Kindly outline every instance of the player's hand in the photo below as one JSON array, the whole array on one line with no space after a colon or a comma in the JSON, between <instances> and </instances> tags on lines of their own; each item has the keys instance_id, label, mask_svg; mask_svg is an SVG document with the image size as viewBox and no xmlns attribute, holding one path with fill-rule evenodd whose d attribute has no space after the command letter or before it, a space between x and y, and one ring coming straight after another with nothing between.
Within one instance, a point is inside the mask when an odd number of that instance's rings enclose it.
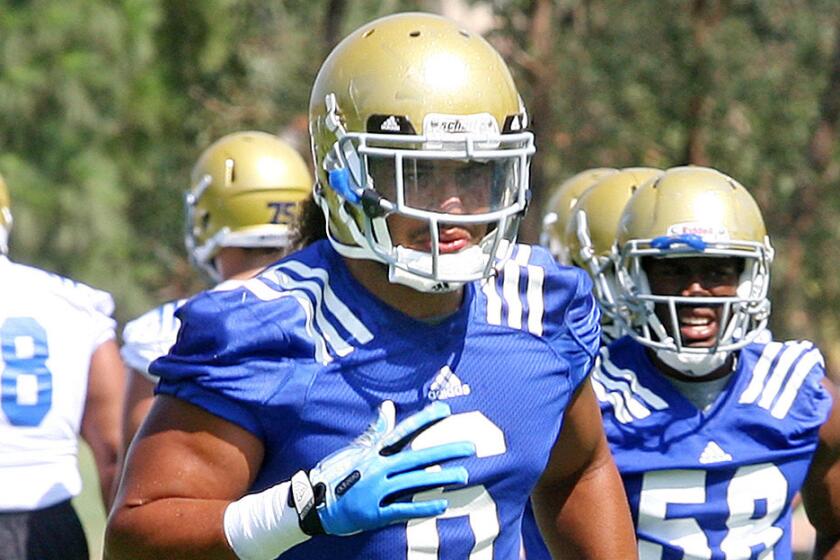
<instances>
[{"instance_id":1,"label":"player's hand","mask_svg":"<svg viewBox=\"0 0 840 560\"><path fill-rule=\"evenodd\" d=\"M439 515L449 506L445 499L421 501L394 501L428 489L467 484L469 473L462 467L424 469L450 460L473 456L476 448L469 442L452 443L414 451L408 445L413 437L451 414L449 406L438 401L396 425L394 402L386 401L380 406L378 419L351 444L322 460L309 474L299 473L292 478L292 495L305 532L311 534L324 533L336 535L348 535L402 521Z\"/></svg>"}]
</instances>

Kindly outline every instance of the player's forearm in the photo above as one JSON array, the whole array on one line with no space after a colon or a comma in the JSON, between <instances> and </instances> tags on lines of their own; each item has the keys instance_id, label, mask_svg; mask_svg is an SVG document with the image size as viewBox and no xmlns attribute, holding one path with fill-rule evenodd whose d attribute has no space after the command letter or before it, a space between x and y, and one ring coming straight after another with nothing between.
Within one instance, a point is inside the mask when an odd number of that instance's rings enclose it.
<instances>
[{"instance_id":1,"label":"player's forearm","mask_svg":"<svg viewBox=\"0 0 840 560\"><path fill-rule=\"evenodd\" d=\"M628 505L621 480L611 459L602 461L585 472L577 479L564 484L537 487L532 497L536 516L547 545L556 560L592 560L608 558L620 560L637 558L636 540Z\"/></svg>"},{"instance_id":2,"label":"player's forearm","mask_svg":"<svg viewBox=\"0 0 840 560\"><path fill-rule=\"evenodd\" d=\"M103 459L101 462L97 460L97 467L98 471L101 496L105 513L109 512L113 504L113 500L116 489L116 480L118 473L119 467L117 459L115 455L113 458Z\"/></svg>"},{"instance_id":3,"label":"player's forearm","mask_svg":"<svg viewBox=\"0 0 840 560\"><path fill-rule=\"evenodd\" d=\"M236 560L236 556L227 543L223 528L223 515L229 501L175 498L167 498L140 505L122 505L114 509L109 518L105 535L105 558L109 560L132 559L189 558L215 560Z\"/></svg>"},{"instance_id":4,"label":"player's forearm","mask_svg":"<svg viewBox=\"0 0 840 560\"><path fill-rule=\"evenodd\" d=\"M120 445L118 431L112 430L108 435L97 432L94 428L86 427L81 434L90 447L93 456L97 471L103 505L107 514L112 505L119 468L119 459L118 454Z\"/></svg>"}]
</instances>

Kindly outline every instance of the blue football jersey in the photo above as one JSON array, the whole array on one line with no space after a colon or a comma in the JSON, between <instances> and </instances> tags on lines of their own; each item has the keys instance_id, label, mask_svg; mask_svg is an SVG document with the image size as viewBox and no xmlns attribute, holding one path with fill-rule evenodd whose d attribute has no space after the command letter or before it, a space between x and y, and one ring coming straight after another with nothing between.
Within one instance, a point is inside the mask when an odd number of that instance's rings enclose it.
<instances>
[{"instance_id":1,"label":"blue football jersey","mask_svg":"<svg viewBox=\"0 0 840 560\"><path fill-rule=\"evenodd\" d=\"M348 537L319 536L289 550L282 558L313 560L343 558L396 560L481 558L513 560L519 558L521 517L530 492L544 469L560 429L566 405L596 359L599 337L599 313L587 275L580 270L558 266L544 249L520 245L495 278L465 286L463 306L454 315L433 324L416 320L384 304L355 280L328 242L321 241L276 263L255 278L237 286L216 289L195 297L176 312L183 325L170 353L151 364L151 372L161 377L157 392L182 398L248 430L264 442L265 458L251 490L257 492L287 479L349 443L371 423L382 400L395 401L398 421L436 400L447 400L453 414L422 434L422 446L470 439L476 446L478 456L457 461L469 471L469 486L443 491L451 506L438 518L411 521Z\"/></svg>"},{"instance_id":2,"label":"blue football jersey","mask_svg":"<svg viewBox=\"0 0 840 560\"><path fill-rule=\"evenodd\" d=\"M704 412L694 406L656 369L643 346L626 336L603 349L591 379L601 404L607 436L626 489L638 535L640 559L791 559L790 527L791 501L803 483L818 441L818 431L830 412L831 398L820 382L825 374L822 354L808 341L754 343L739 351L736 369L718 399Z\"/></svg>"}]
</instances>

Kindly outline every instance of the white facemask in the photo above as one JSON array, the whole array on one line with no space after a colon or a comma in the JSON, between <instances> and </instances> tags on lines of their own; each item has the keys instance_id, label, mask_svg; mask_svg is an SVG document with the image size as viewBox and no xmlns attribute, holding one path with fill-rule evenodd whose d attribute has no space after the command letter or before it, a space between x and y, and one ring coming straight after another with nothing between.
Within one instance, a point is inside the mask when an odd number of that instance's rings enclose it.
<instances>
[{"instance_id":1,"label":"white facemask","mask_svg":"<svg viewBox=\"0 0 840 560\"><path fill-rule=\"evenodd\" d=\"M473 246L456 253L438 256L438 270L437 279L424 277L406 270L393 264L389 264L389 282L406 285L418 291L438 293L454 291L464 284L462 282L450 281L446 278L468 277L481 273L486 265L487 257L479 246ZM432 275L432 254L411 249L401 246L395 247L396 261L412 269Z\"/></svg>"},{"instance_id":2,"label":"white facemask","mask_svg":"<svg viewBox=\"0 0 840 560\"><path fill-rule=\"evenodd\" d=\"M703 377L723 366L730 352L719 352L704 354L692 354L680 353L669 350L661 349L656 349L655 352L657 357L667 365L689 377Z\"/></svg>"}]
</instances>

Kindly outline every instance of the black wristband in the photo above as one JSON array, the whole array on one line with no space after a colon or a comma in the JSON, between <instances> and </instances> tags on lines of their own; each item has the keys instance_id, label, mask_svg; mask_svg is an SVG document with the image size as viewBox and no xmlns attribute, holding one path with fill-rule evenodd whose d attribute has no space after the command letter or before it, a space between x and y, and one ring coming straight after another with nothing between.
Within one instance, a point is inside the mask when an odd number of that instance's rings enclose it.
<instances>
[{"instance_id":1,"label":"black wristband","mask_svg":"<svg viewBox=\"0 0 840 560\"><path fill-rule=\"evenodd\" d=\"M297 513L300 527L305 534L312 536L325 533L318 514L316 506L323 501L323 487L320 492L317 492L318 488L313 488L308 475L305 471L300 471L291 477L291 490L289 493L289 505L294 507ZM320 494L320 501L318 497L316 494Z\"/></svg>"}]
</instances>

